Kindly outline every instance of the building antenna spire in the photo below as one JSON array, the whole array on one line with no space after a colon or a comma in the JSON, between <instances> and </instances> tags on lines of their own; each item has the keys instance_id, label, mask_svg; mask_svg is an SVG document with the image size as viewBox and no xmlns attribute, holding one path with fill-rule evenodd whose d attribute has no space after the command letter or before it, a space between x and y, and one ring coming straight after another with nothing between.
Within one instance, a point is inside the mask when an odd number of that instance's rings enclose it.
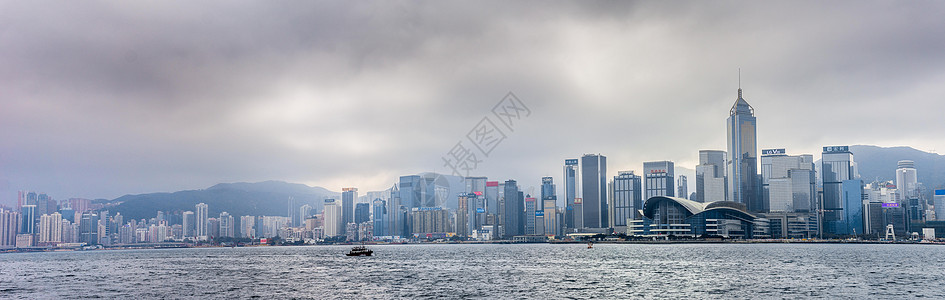
<instances>
[{"instance_id":1,"label":"building antenna spire","mask_svg":"<svg viewBox=\"0 0 945 300\"><path fill-rule=\"evenodd\" d=\"M740 84L740 68L738 68L738 88L741 89Z\"/></svg>"}]
</instances>

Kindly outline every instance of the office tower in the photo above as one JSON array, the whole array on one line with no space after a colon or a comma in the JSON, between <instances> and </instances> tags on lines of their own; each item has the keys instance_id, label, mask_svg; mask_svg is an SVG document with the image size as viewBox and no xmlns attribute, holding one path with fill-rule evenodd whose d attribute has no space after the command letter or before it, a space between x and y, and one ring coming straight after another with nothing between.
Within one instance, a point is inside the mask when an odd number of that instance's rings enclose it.
<instances>
[{"instance_id":1,"label":"office tower","mask_svg":"<svg viewBox=\"0 0 945 300\"><path fill-rule=\"evenodd\" d=\"M556 193L555 186L553 182L553 177L547 176L541 178L541 194L539 200L538 207L539 211L544 209L544 200L555 198L556 200Z\"/></svg>"},{"instance_id":2,"label":"office tower","mask_svg":"<svg viewBox=\"0 0 945 300\"><path fill-rule=\"evenodd\" d=\"M407 208L411 208L420 207L421 203L421 177L418 175L410 175L408 176L401 176L399 183L399 193L401 206L402 205Z\"/></svg>"},{"instance_id":3,"label":"office tower","mask_svg":"<svg viewBox=\"0 0 945 300\"><path fill-rule=\"evenodd\" d=\"M933 201L935 212L936 220L941 221L945 221L945 190L939 189L934 191Z\"/></svg>"},{"instance_id":4,"label":"office tower","mask_svg":"<svg viewBox=\"0 0 945 300\"><path fill-rule=\"evenodd\" d=\"M917 173L913 161L909 160L899 160L896 172L896 185L900 200L904 203L907 199L918 198L919 195L918 188Z\"/></svg>"},{"instance_id":5,"label":"office tower","mask_svg":"<svg viewBox=\"0 0 945 300\"><path fill-rule=\"evenodd\" d=\"M566 159L564 167L564 190L565 204L564 202L565 210L565 222L564 226L567 228L579 228L583 227L583 223L577 225L575 221L576 215L574 209L575 199L577 196L577 175L578 159ZM583 218L583 211L581 215Z\"/></svg>"},{"instance_id":6,"label":"office tower","mask_svg":"<svg viewBox=\"0 0 945 300\"><path fill-rule=\"evenodd\" d=\"M857 236L865 233L864 224L863 205L863 182L859 179L852 179L850 180L845 180L841 183L843 208L842 213L843 225L839 227L843 229L839 234Z\"/></svg>"},{"instance_id":7,"label":"office tower","mask_svg":"<svg viewBox=\"0 0 945 300\"><path fill-rule=\"evenodd\" d=\"M792 156L786 155L785 149L763 149L761 160L761 170L762 182L761 186L763 202L762 206L765 212L782 212L786 213L801 212L811 212L816 210L816 186L812 155L806 155Z\"/></svg>"},{"instance_id":8,"label":"office tower","mask_svg":"<svg viewBox=\"0 0 945 300\"><path fill-rule=\"evenodd\" d=\"M357 198L357 188L350 187L352 188L343 188L342 197L342 223L345 224L355 222L354 218L355 202Z\"/></svg>"},{"instance_id":9,"label":"office tower","mask_svg":"<svg viewBox=\"0 0 945 300\"><path fill-rule=\"evenodd\" d=\"M407 217L410 221L411 234L420 238L436 238L445 237L451 230L448 210L438 207L423 207L421 208L413 208Z\"/></svg>"},{"instance_id":10,"label":"office tower","mask_svg":"<svg viewBox=\"0 0 945 300\"><path fill-rule=\"evenodd\" d=\"M681 175L678 177L677 184L677 194L676 192L677 197L685 199L688 199L689 195L688 188L688 183L687 178L685 175Z\"/></svg>"},{"instance_id":11,"label":"office tower","mask_svg":"<svg viewBox=\"0 0 945 300\"><path fill-rule=\"evenodd\" d=\"M226 212L222 212L219 217L219 237L236 237L235 228L235 218Z\"/></svg>"},{"instance_id":12,"label":"office tower","mask_svg":"<svg viewBox=\"0 0 945 300\"><path fill-rule=\"evenodd\" d=\"M62 216L57 212L50 214L45 214L40 217L38 237L38 242L42 245L52 245L61 242L62 234L61 225L62 227Z\"/></svg>"},{"instance_id":13,"label":"office tower","mask_svg":"<svg viewBox=\"0 0 945 300\"><path fill-rule=\"evenodd\" d=\"M497 219L500 214L498 202L499 194L499 181L487 181L486 183L484 204L485 202L486 219L484 223L486 225L491 225L495 226L498 222Z\"/></svg>"},{"instance_id":14,"label":"office tower","mask_svg":"<svg viewBox=\"0 0 945 300\"><path fill-rule=\"evenodd\" d=\"M698 202L708 202L725 201L727 196L727 188L725 166L725 152L717 150L699 150L699 164L696 168L696 184L695 199L689 199Z\"/></svg>"},{"instance_id":15,"label":"office tower","mask_svg":"<svg viewBox=\"0 0 945 300\"><path fill-rule=\"evenodd\" d=\"M387 205L387 209L386 209L388 224L385 229L386 229L388 235L396 237L404 236L405 231L404 228L406 221L406 217L405 215L406 209L403 204L400 192L397 184L394 184L390 190L390 199Z\"/></svg>"},{"instance_id":16,"label":"office tower","mask_svg":"<svg viewBox=\"0 0 945 300\"><path fill-rule=\"evenodd\" d=\"M244 238L249 238L253 239L257 237L256 230L256 216L240 216L240 236Z\"/></svg>"},{"instance_id":17,"label":"office tower","mask_svg":"<svg viewBox=\"0 0 945 300\"><path fill-rule=\"evenodd\" d=\"M545 235L556 236L561 235L561 231L560 228L561 224L558 220L558 208L556 202L557 201L554 196L553 196L548 199L543 200L544 203L543 208L544 206L542 217L543 215L544 227L543 225Z\"/></svg>"},{"instance_id":18,"label":"office tower","mask_svg":"<svg viewBox=\"0 0 945 300\"><path fill-rule=\"evenodd\" d=\"M16 238L20 224L20 214L16 211L15 211L0 207L0 248L11 248L15 246Z\"/></svg>"},{"instance_id":19,"label":"office tower","mask_svg":"<svg viewBox=\"0 0 945 300\"><path fill-rule=\"evenodd\" d=\"M728 159L727 163L728 181L728 200L745 204L749 211L756 212L761 210L761 197L758 185L757 158L757 144L756 119L753 113L753 109L742 96L742 91L739 86L737 102L732 106L727 122Z\"/></svg>"},{"instance_id":20,"label":"office tower","mask_svg":"<svg viewBox=\"0 0 945 300\"><path fill-rule=\"evenodd\" d=\"M36 210L36 205L26 204L28 205L22 205L20 214L21 222L19 233L24 234L35 234L36 232L35 228Z\"/></svg>"},{"instance_id":21,"label":"office tower","mask_svg":"<svg viewBox=\"0 0 945 300\"><path fill-rule=\"evenodd\" d=\"M371 220L370 215L370 203L356 203L354 211L354 223L360 224L365 222L369 222Z\"/></svg>"},{"instance_id":22,"label":"office tower","mask_svg":"<svg viewBox=\"0 0 945 300\"><path fill-rule=\"evenodd\" d=\"M68 220L73 223L75 222L75 212L72 208L64 207L59 210L59 212L64 220Z\"/></svg>"},{"instance_id":23,"label":"office tower","mask_svg":"<svg viewBox=\"0 0 945 300\"><path fill-rule=\"evenodd\" d=\"M613 179L611 186L612 193L611 198L612 223L616 232L625 232L628 225L628 220L636 219L636 211L642 209L642 180L640 176L635 175L633 171L621 171Z\"/></svg>"},{"instance_id":24,"label":"office tower","mask_svg":"<svg viewBox=\"0 0 945 300\"><path fill-rule=\"evenodd\" d=\"M220 225L220 220L217 218L208 218L207 226L208 236L208 240L212 240L221 236ZM160 240L158 241L164 241L162 240L158 239Z\"/></svg>"},{"instance_id":25,"label":"office tower","mask_svg":"<svg viewBox=\"0 0 945 300\"><path fill-rule=\"evenodd\" d=\"M536 235L536 212L538 207L536 198L531 197L529 195L525 197L524 208L525 230L525 235Z\"/></svg>"},{"instance_id":26,"label":"office tower","mask_svg":"<svg viewBox=\"0 0 945 300\"><path fill-rule=\"evenodd\" d=\"M195 237L195 225L196 221L194 211L184 211L182 214L182 225L183 235L185 238L190 237Z\"/></svg>"},{"instance_id":27,"label":"office tower","mask_svg":"<svg viewBox=\"0 0 945 300\"><path fill-rule=\"evenodd\" d=\"M387 208L386 201L379 199L375 199L373 202L373 226L374 236L388 236L387 227L388 222L387 217Z\"/></svg>"},{"instance_id":28,"label":"office tower","mask_svg":"<svg viewBox=\"0 0 945 300\"><path fill-rule=\"evenodd\" d=\"M109 222L109 210L99 210L98 231L98 237L100 240L100 244L107 246L111 244L111 236L112 232L110 231Z\"/></svg>"},{"instance_id":29,"label":"office tower","mask_svg":"<svg viewBox=\"0 0 945 300\"><path fill-rule=\"evenodd\" d=\"M845 214L843 212L844 208L842 183L847 180L855 179L859 177L856 173L853 155L849 150L849 146L832 146L828 147L823 147L821 173L822 186L823 190L822 203L822 214L823 230L825 234L832 235L843 235L847 230L844 226L847 220L844 219Z\"/></svg>"},{"instance_id":30,"label":"office tower","mask_svg":"<svg viewBox=\"0 0 945 300\"><path fill-rule=\"evenodd\" d=\"M342 219L342 208L340 204L333 199L325 199L323 212L325 221L324 222L324 229L326 237L334 237L344 234L345 226Z\"/></svg>"},{"instance_id":31,"label":"office tower","mask_svg":"<svg viewBox=\"0 0 945 300\"><path fill-rule=\"evenodd\" d=\"M470 194L472 193L462 193L458 195L457 199L456 222L455 221L456 230L456 234L461 237L466 237L470 236L472 228L470 219L472 215L470 212ZM474 198L476 194L472 194L472 198Z\"/></svg>"},{"instance_id":32,"label":"office tower","mask_svg":"<svg viewBox=\"0 0 945 300\"><path fill-rule=\"evenodd\" d=\"M475 203L470 205L469 209L474 213L470 216L472 225L472 230L478 230L485 224L488 216L487 209L487 201L485 195L486 193L487 177L466 177L464 180L466 185L465 192L476 194Z\"/></svg>"},{"instance_id":33,"label":"office tower","mask_svg":"<svg viewBox=\"0 0 945 300\"><path fill-rule=\"evenodd\" d=\"M207 240L209 236L208 223L209 218L208 215L208 205L204 203L199 203L195 205L196 209L196 216L195 229L195 236L200 240Z\"/></svg>"},{"instance_id":34,"label":"office tower","mask_svg":"<svg viewBox=\"0 0 945 300\"><path fill-rule=\"evenodd\" d=\"M99 244L98 233L98 215L91 212L92 211L87 211L82 214L80 221L80 237L79 242L89 244Z\"/></svg>"},{"instance_id":35,"label":"office tower","mask_svg":"<svg viewBox=\"0 0 945 300\"><path fill-rule=\"evenodd\" d=\"M585 154L581 159L581 176L582 188L583 210L584 215L583 224L585 228L608 228L607 197L606 157L601 155Z\"/></svg>"},{"instance_id":36,"label":"office tower","mask_svg":"<svg viewBox=\"0 0 945 300\"><path fill-rule=\"evenodd\" d=\"M504 188L503 199L504 205L503 220L504 236L509 239L514 236L524 235L524 198L522 192L520 192L516 180L508 180L504 182L505 187Z\"/></svg>"},{"instance_id":37,"label":"office tower","mask_svg":"<svg viewBox=\"0 0 945 300\"><path fill-rule=\"evenodd\" d=\"M644 174L643 178L644 182L644 200L657 196L664 196L675 197L674 172L674 163L671 161L656 161L652 162L644 162Z\"/></svg>"},{"instance_id":38,"label":"office tower","mask_svg":"<svg viewBox=\"0 0 945 300\"><path fill-rule=\"evenodd\" d=\"M310 216L311 216L312 211L312 207L308 204L303 204L305 205L300 206L299 211L298 210L299 219L304 223L304 219L305 220ZM299 226L304 225L304 224L299 224L301 225Z\"/></svg>"},{"instance_id":39,"label":"office tower","mask_svg":"<svg viewBox=\"0 0 945 300\"><path fill-rule=\"evenodd\" d=\"M464 177L465 189L465 193L474 193L479 192L480 194L485 192L486 185L487 181L487 177Z\"/></svg>"}]
</instances>

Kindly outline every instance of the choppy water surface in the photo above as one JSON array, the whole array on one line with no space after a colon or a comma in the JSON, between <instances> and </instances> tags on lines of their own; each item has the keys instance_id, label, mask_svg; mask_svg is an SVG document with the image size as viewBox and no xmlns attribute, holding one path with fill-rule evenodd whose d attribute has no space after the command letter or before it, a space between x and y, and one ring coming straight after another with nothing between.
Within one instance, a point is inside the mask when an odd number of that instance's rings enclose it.
<instances>
[{"instance_id":1,"label":"choppy water surface","mask_svg":"<svg viewBox=\"0 0 945 300\"><path fill-rule=\"evenodd\" d=\"M945 297L945 247L922 245L754 244L660 245L600 244L589 250L582 244L563 245L529 244L525 245L399 245L373 246L375 257L344 257L348 247L334 246L226 248L28 253L0 254L0 298L240 298L476 298L504 299L518 298L882 298Z\"/></svg>"}]
</instances>

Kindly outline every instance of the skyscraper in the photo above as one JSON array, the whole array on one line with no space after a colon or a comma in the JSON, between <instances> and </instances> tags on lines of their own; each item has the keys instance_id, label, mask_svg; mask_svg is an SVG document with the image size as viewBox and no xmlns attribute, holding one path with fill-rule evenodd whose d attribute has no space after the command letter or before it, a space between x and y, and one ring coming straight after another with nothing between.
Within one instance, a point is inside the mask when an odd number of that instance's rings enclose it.
<instances>
[{"instance_id":1,"label":"skyscraper","mask_svg":"<svg viewBox=\"0 0 945 300\"><path fill-rule=\"evenodd\" d=\"M195 225L196 221L194 211L184 211L182 214L182 228L184 237L195 237Z\"/></svg>"},{"instance_id":2,"label":"skyscraper","mask_svg":"<svg viewBox=\"0 0 945 300\"><path fill-rule=\"evenodd\" d=\"M345 226L342 219L342 206L333 199L325 199L323 212L324 218L324 232L327 237L333 237L342 235L345 231Z\"/></svg>"},{"instance_id":3,"label":"skyscraper","mask_svg":"<svg viewBox=\"0 0 945 300\"><path fill-rule=\"evenodd\" d=\"M390 234L387 231L387 226L388 222L387 217L387 208L386 201L379 199L375 199L373 202L373 224L374 236L386 236Z\"/></svg>"},{"instance_id":4,"label":"skyscraper","mask_svg":"<svg viewBox=\"0 0 945 300\"><path fill-rule=\"evenodd\" d=\"M933 201L935 212L936 220L941 221L945 221L945 189L939 189L934 191Z\"/></svg>"},{"instance_id":5,"label":"skyscraper","mask_svg":"<svg viewBox=\"0 0 945 300\"><path fill-rule=\"evenodd\" d=\"M240 216L240 236L244 238L257 238L256 229L256 218L253 216Z\"/></svg>"},{"instance_id":6,"label":"skyscraper","mask_svg":"<svg viewBox=\"0 0 945 300\"><path fill-rule=\"evenodd\" d=\"M896 170L896 182L899 201L903 206L907 208L909 218L911 222L921 222L925 221L926 200L920 199L918 185L916 169L912 160L900 160Z\"/></svg>"},{"instance_id":7,"label":"skyscraper","mask_svg":"<svg viewBox=\"0 0 945 300\"><path fill-rule=\"evenodd\" d=\"M541 192L540 199L542 203L540 203L538 209L544 209L545 200L556 199L556 191L555 186L553 182L553 177L547 176L546 177L542 177L541 182L542 182L541 187Z\"/></svg>"},{"instance_id":8,"label":"skyscraper","mask_svg":"<svg viewBox=\"0 0 945 300\"><path fill-rule=\"evenodd\" d=\"M530 235L536 234L536 213L538 205L537 204L537 199L526 194L524 205L525 232L525 234Z\"/></svg>"},{"instance_id":9,"label":"skyscraper","mask_svg":"<svg viewBox=\"0 0 945 300\"><path fill-rule=\"evenodd\" d=\"M823 230L825 234L836 235L844 235L847 230L843 227L846 223L844 211L843 191L842 187L843 181L855 179L859 177L856 173L853 155L849 150L849 146L832 146L828 147L823 147L822 159L821 176L823 191L822 205L823 215Z\"/></svg>"},{"instance_id":10,"label":"skyscraper","mask_svg":"<svg viewBox=\"0 0 945 300\"><path fill-rule=\"evenodd\" d=\"M207 240L209 237L208 223L209 219L208 214L208 205L204 203L199 203L195 205L196 209L196 213L195 234L198 240Z\"/></svg>"},{"instance_id":11,"label":"skyscraper","mask_svg":"<svg viewBox=\"0 0 945 300\"><path fill-rule=\"evenodd\" d=\"M20 225L20 216L18 212L0 207L0 248L11 248L15 246L17 232Z\"/></svg>"},{"instance_id":12,"label":"skyscraper","mask_svg":"<svg viewBox=\"0 0 945 300\"><path fill-rule=\"evenodd\" d=\"M785 154L785 149L762 149L761 166L763 206L765 212L808 212L816 210L816 185L813 166L813 155L790 156Z\"/></svg>"},{"instance_id":13,"label":"skyscraper","mask_svg":"<svg viewBox=\"0 0 945 300\"><path fill-rule=\"evenodd\" d=\"M299 226L303 220L300 219L299 209L300 207L298 202L290 195L287 200L287 216L290 220L290 225L294 227Z\"/></svg>"},{"instance_id":14,"label":"skyscraper","mask_svg":"<svg viewBox=\"0 0 945 300\"><path fill-rule=\"evenodd\" d=\"M635 211L642 209L642 201L641 178L633 173L633 171L621 171L614 177L612 182L611 209L612 222L613 226L617 232L623 232L626 228L628 219L635 219Z\"/></svg>"},{"instance_id":15,"label":"skyscraper","mask_svg":"<svg viewBox=\"0 0 945 300\"><path fill-rule=\"evenodd\" d=\"M757 144L756 119L753 113L753 109L742 96L742 90L739 86L738 97L730 111L730 115L727 120L728 146L728 152L729 156L727 168L728 174L728 200L745 204L749 211L755 212L763 210L759 186L759 178L757 170Z\"/></svg>"},{"instance_id":16,"label":"skyscraper","mask_svg":"<svg viewBox=\"0 0 945 300\"><path fill-rule=\"evenodd\" d=\"M565 210L565 222L564 226L567 228L577 228L583 226L575 226L575 214L574 209L575 199L577 196L577 173L578 159L566 159L564 167L564 190L565 204L564 202Z\"/></svg>"},{"instance_id":17,"label":"skyscraper","mask_svg":"<svg viewBox=\"0 0 945 300\"><path fill-rule=\"evenodd\" d=\"M689 199L698 202L706 202L725 201L727 197L726 166L725 160L726 152L718 150L699 150L699 164L696 168L696 184L695 199Z\"/></svg>"},{"instance_id":18,"label":"skyscraper","mask_svg":"<svg viewBox=\"0 0 945 300\"><path fill-rule=\"evenodd\" d=\"M343 188L342 197L342 223L345 224L355 222L354 218L355 202L357 198L357 188L352 187L348 188Z\"/></svg>"},{"instance_id":19,"label":"skyscraper","mask_svg":"<svg viewBox=\"0 0 945 300\"><path fill-rule=\"evenodd\" d=\"M226 212L221 212L219 219L219 237L236 237L235 230L235 218Z\"/></svg>"},{"instance_id":20,"label":"skyscraper","mask_svg":"<svg viewBox=\"0 0 945 300\"><path fill-rule=\"evenodd\" d=\"M506 180L503 194L504 196L505 210L503 214L505 237L508 238L524 234L524 198L522 192L519 191L516 180Z\"/></svg>"},{"instance_id":21,"label":"skyscraper","mask_svg":"<svg viewBox=\"0 0 945 300\"><path fill-rule=\"evenodd\" d=\"M371 220L370 215L370 203L356 203L354 211L354 223L360 224L365 222L369 222Z\"/></svg>"},{"instance_id":22,"label":"skyscraper","mask_svg":"<svg viewBox=\"0 0 945 300\"><path fill-rule=\"evenodd\" d=\"M581 157L581 174L584 223L584 228L608 228L607 195L606 162L606 157L598 154L587 154Z\"/></svg>"},{"instance_id":23,"label":"skyscraper","mask_svg":"<svg viewBox=\"0 0 945 300\"><path fill-rule=\"evenodd\" d=\"M643 177L644 181L644 197L643 201L652 197L659 196L664 196L675 197L675 188L674 181L675 177L674 172L674 163L671 161L655 161L653 162L644 162L644 173Z\"/></svg>"},{"instance_id":24,"label":"skyscraper","mask_svg":"<svg viewBox=\"0 0 945 300\"><path fill-rule=\"evenodd\" d=\"M688 185L687 177L685 175L681 175L678 177L677 184L677 191L676 195L680 198L687 199L689 198Z\"/></svg>"},{"instance_id":25,"label":"skyscraper","mask_svg":"<svg viewBox=\"0 0 945 300\"><path fill-rule=\"evenodd\" d=\"M62 233L61 228L62 219L60 214L56 212L49 214L45 214L40 217L38 237L38 243L42 244L51 245L61 242Z\"/></svg>"},{"instance_id":26,"label":"skyscraper","mask_svg":"<svg viewBox=\"0 0 945 300\"><path fill-rule=\"evenodd\" d=\"M35 228L36 210L36 205L27 204L21 206L21 214L20 212L21 223L19 233L24 234L35 234L36 232Z\"/></svg>"}]
</instances>

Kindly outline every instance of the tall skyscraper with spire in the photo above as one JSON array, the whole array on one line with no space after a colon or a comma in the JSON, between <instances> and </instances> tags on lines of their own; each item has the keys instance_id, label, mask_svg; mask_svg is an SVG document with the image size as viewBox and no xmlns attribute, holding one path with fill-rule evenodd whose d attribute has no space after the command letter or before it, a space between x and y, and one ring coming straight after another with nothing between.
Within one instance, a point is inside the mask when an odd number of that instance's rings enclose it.
<instances>
[{"instance_id":1,"label":"tall skyscraper with spire","mask_svg":"<svg viewBox=\"0 0 945 300\"><path fill-rule=\"evenodd\" d=\"M756 119L753 113L753 109L742 96L742 90L739 83L738 96L730 111L730 115L727 121L727 137L729 158L727 162L728 182L728 200L745 204L750 211L757 212L764 211L763 203L759 188L759 178L757 170L757 144Z\"/></svg>"}]
</instances>

